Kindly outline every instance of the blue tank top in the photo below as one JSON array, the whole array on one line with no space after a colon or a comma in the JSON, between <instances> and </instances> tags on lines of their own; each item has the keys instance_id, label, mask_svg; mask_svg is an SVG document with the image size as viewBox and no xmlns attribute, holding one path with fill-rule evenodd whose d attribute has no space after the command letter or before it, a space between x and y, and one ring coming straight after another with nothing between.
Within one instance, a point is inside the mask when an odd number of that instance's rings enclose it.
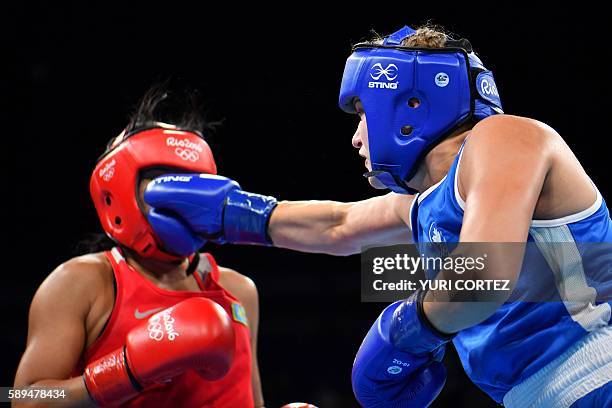
<instances>
[{"instance_id":1,"label":"blue tank top","mask_svg":"<svg viewBox=\"0 0 612 408\"><path fill-rule=\"evenodd\" d=\"M581 244L588 243L612 242L612 222L601 194L597 191L597 199L591 207L576 214L553 220L532 220L528 240L534 245L536 256L531 255L528 261L538 264L533 268L544 276L551 276L558 291L558 302L507 302L485 321L458 333L453 342L466 372L472 381L499 403L508 391L537 372L590 332L610 325L611 303L595 299L612 299L612 255L601 246L601 254L586 253L596 247ZM456 176L460 163L462 148L452 164L447 176L438 183L416 196L411 208L411 223L415 243L458 243L461 229L465 204L458 192ZM563 242L563 254L556 253L560 247L546 244ZM589 268L582 268L582 262L590 262ZM517 287L526 284L519 279Z\"/></svg>"}]
</instances>

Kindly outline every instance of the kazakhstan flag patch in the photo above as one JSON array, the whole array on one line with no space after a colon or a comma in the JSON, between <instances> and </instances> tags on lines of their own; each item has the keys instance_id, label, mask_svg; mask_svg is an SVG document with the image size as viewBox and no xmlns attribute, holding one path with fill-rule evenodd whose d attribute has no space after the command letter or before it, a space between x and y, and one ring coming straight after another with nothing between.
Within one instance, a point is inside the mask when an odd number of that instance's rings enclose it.
<instances>
[{"instance_id":1,"label":"kazakhstan flag patch","mask_svg":"<svg viewBox=\"0 0 612 408\"><path fill-rule=\"evenodd\" d=\"M235 321L245 325L246 326L247 324L248 326L246 313L244 308L241 304L237 303L232 303L231 306L232 312L232 316Z\"/></svg>"}]
</instances>

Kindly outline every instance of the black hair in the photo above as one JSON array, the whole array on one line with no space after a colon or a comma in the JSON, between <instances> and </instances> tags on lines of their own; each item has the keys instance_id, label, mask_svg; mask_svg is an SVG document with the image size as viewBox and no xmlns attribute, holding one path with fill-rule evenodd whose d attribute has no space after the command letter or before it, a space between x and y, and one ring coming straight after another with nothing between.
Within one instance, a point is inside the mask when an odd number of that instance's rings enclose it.
<instances>
[{"instance_id":1,"label":"black hair","mask_svg":"<svg viewBox=\"0 0 612 408\"><path fill-rule=\"evenodd\" d=\"M113 248L117 244L105 234L101 233L88 233L73 246L72 251L73 255L77 256L96 252L107 251Z\"/></svg>"},{"instance_id":2,"label":"black hair","mask_svg":"<svg viewBox=\"0 0 612 408\"><path fill-rule=\"evenodd\" d=\"M159 122L175 126L180 129L202 135L208 139L223 121L207 121L204 117L205 113L201 99L197 91L189 91L185 90L180 92L170 91L168 81L152 86L145 94L134 109L128 120L123 135L130 135L142 129L146 129L158 126ZM108 143L105 154L114 148L121 141L113 137Z\"/></svg>"},{"instance_id":3,"label":"black hair","mask_svg":"<svg viewBox=\"0 0 612 408\"><path fill-rule=\"evenodd\" d=\"M211 122L205 121L202 109L202 104L197 91L191 91L173 92L168 89L168 82L152 86L145 94L138 104L134 111L130 116L128 124L126 127L126 133L132 132L139 129L155 126L155 122L164 122L185 130L207 135L213 132L220 122Z\"/></svg>"}]
</instances>

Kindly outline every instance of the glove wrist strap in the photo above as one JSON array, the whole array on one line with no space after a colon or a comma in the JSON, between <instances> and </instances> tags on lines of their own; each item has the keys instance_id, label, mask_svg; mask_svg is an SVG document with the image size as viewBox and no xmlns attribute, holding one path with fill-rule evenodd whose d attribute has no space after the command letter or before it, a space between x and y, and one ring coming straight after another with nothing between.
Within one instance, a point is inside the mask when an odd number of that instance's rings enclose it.
<instances>
[{"instance_id":1,"label":"glove wrist strap","mask_svg":"<svg viewBox=\"0 0 612 408\"><path fill-rule=\"evenodd\" d=\"M129 400L139 393L142 388L131 375L125 357L125 348L120 348L108 354L93 362L87 366L83 375L87 391L94 402L100 406L105 406L113 404L118 405Z\"/></svg>"},{"instance_id":2,"label":"glove wrist strap","mask_svg":"<svg viewBox=\"0 0 612 408\"><path fill-rule=\"evenodd\" d=\"M401 302L401 304L395 309L390 326L390 340L393 345L399 349L418 355L431 353L451 340L455 334L444 334L431 325L424 313L423 308L424 291L417 291L407 299Z\"/></svg>"},{"instance_id":3,"label":"glove wrist strap","mask_svg":"<svg viewBox=\"0 0 612 408\"><path fill-rule=\"evenodd\" d=\"M223 216L224 234L224 238L226 242L245 244L272 245L272 242L267 232L270 216L277 204L277 200L273 197L260 195L238 190L234 190L228 194Z\"/></svg>"}]
</instances>

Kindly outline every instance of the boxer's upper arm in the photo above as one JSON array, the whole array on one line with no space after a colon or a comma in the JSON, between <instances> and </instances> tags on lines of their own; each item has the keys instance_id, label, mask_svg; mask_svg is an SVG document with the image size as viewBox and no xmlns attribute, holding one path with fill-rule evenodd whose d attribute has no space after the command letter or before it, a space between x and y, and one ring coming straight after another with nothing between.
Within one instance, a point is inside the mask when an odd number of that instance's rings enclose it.
<instances>
[{"instance_id":1,"label":"boxer's upper arm","mask_svg":"<svg viewBox=\"0 0 612 408\"><path fill-rule=\"evenodd\" d=\"M252 358L252 385L255 407L263 407L264 402L260 374L258 365L257 350L257 343L259 319L259 303L258 292L255 283L249 278L229 268L219 267L222 273L220 281L221 285L230 291L243 304L247 318L250 335Z\"/></svg>"},{"instance_id":2,"label":"boxer's upper arm","mask_svg":"<svg viewBox=\"0 0 612 408\"><path fill-rule=\"evenodd\" d=\"M465 242L525 242L537 202L545 179L551 165L551 157L548 140L540 127L528 121L512 117L493 117L475 127L466 146L462 159L459 176L459 190L464 192L466 202L460 241Z\"/></svg>"},{"instance_id":3,"label":"boxer's upper arm","mask_svg":"<svg viewBox=\"0 0 612 408\"><path fill-rule=\"evenodd\" d=\"M473 279L508 279L512 288L516 281L522 265L524 249L536 204L551 163L546 135L542 135L536 126L528 122L501 117L487 119L485 123L474 128L464 149L458 177L459 193L466 199L460 242L475 242L481 244L458 247L455 251L460 251L460 256L479 257L486 256L485 266ZM448 333L455 333L482 322L492 315L507 299L511 292L503 291L472 291L473 298L481 301L455 302L424 302L424 311L431 324L439 330Z\"/></svg>"},{"instance_id":4,"label":"boxer's upper arm","mask_svg":"<svg viewBox=\"0 0 612 408\"><path fill-rule=\"evenodd\" d=\"M58 267L40 286L33 299L30 309L27 345L19 365L15 380L15 387L27 386L43 380L56 379L67 379L75 367L83 351L86 340L86 319L99 284L99 275L88 270L97 267L90 262L83 262L78 257Z\"/></svg>"},{"instance_id":5,"label":"boxer's upper arm","mask_svg":"<svg viewBox=\"0 0 612 408\"><path fill-rule=\"evenodd\" d=\"M545 180L552 163L549 140L541 128L529 121L511 117L501 117L487 120L482 126L475 127L466 146L462 159L459 176L459 191L463 190L465 195L465 208L462 228L460 234L460 242L472 242L489 243L484 251L488 254L486 266L482 272L483 278L496 279L509 279L515 283L521 266L524 250L536 205ZM520 243L510 245L496 243ZM500 296L499 301L503 301L505 296Z\"/></svg>"}]
</instances>

